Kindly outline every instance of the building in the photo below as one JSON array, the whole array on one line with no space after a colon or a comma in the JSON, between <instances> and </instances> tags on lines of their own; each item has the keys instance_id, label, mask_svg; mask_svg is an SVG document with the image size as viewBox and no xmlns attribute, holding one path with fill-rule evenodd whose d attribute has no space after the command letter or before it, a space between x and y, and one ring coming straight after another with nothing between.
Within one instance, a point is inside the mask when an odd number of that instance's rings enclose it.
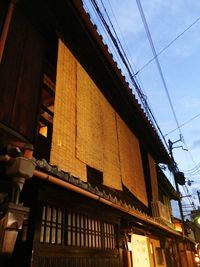
<instances>
[{"instance_id":1,"label":"building","mask_svg":"<svg viewBox=\"0 0 200 267\"><path fill-rule=\"evenodd\" d=\"M79 0L69 1L22 0L18 2L12 1L1 1L1 40L0 53L1 57L0 84L1 95L0 102L0 169L1 179L0 194L1 206L0 243L1 261L3 265L20 266L125 266L165 266L169 267L178 266L193 267L193 242L176 229L171 218L170 200L179 197L159 167L159 163L170 164L170 158L157 133L139 104L117 66L102 39Z\"/></svg>"}]
</instances>

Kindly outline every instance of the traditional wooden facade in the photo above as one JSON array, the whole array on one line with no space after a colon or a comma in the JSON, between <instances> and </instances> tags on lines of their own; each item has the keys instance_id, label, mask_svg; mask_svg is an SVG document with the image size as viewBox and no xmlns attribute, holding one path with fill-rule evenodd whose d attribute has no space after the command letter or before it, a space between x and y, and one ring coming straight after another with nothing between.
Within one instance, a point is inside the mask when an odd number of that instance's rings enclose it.
<instances>
[{"instance_id":1,"label":"traditional wooden facade","mask_svg":"<svg viewBox=\"0 0 200 267\"><path fill-rule=\"evenodd\" d=\"M1 234L0 245L1 261L6 267L9 262L14 266L112 266L129 267L150 266L154 267L193 266L192 258L193 242L175 229L171 216L170 199L178 199L176 193L158 166L159 163L169 164L170 158L158 135L138 103L104 43L79 0L69 1L22 0L18 2L1 1L0 15L1 47L0 89L1 93L0 104L0 171L1 221L0 230ZM181 261L180 256L181 247L187 246L187 251L182 249L185 259Z\"/></svg>"}]
</instances>

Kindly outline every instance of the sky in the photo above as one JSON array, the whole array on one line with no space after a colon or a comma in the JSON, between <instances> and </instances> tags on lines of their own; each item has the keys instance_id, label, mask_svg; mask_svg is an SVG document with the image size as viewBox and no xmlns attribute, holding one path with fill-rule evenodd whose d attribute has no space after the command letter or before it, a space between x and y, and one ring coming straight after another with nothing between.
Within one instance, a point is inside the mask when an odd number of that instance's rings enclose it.
<instances>
[{"instance_id":1,"label":"sky","mask_svg":"<svg viewBox=\"0 0 200 267\"><path fill-rule=\"evenodd\" d=\"M183 197L183 205L190 204L193 200L196 206L200 206L197 195L197 190L200 190L200 168L196 170L196 166L200 167L200 65L200 19L200 1L196 0L140 0L157 54L173 40L187 29L190 25L196 21L196 23L167 48L158 58L171 100L179 126L183 125L180 129L185 142L177 142L180 138L180 134L179 130L172 131L178 127L172 111L167 94L161 79L155 60L143 69L143 67L153 56L152 52L138 8L136 0L96 0L101 11L108 22L103 4L106 10L135 73L142 68L137 75L137 79L161 130L167 142L169 138L173 142L175 142L173 152L176 163L177 162L179 170L184 172L186 179L193 181L190 186L179 188L183 196L191 194L191 198ZM119 66L128 79L127 73L116 52L113 48L95 13L90 0L84 0L83 2L86 9L90 13L92 22L96 24L98 32L103 36L103 40L108 46ZM168 178L174 186L173 177L169 173ZM133 86L130 84L133 89L133 93L135 93Z\"/></svg>"}]
</instances>

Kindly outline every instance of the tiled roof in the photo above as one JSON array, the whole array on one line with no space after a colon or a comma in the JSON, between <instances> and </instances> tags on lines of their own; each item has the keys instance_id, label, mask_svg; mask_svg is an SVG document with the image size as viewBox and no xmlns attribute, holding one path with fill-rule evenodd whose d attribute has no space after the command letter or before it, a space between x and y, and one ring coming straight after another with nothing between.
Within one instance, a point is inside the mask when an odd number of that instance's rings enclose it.
<instances>
[{"instance_id":1,"label":"tiled roof","mask_svg":"<svg viewBox=\"0 0 200 267\"><path fill-rule=\"evenodd\" d=\"M119 196L110 193L109 194L107 190L103 190L101 186L97 186L93 187L90 183L84 182L78 178L74 177L70 173L62 171L59 167L55 166L52 166L47 163L45 159L41 159L43 160L35 160L37 168L38 169L55 177L73 185L96 195L108 201L113 204L112 207L121 210L121 211L129 214L144 222L172 233L173 234L180 235L175 229L172 224L166 222L161 219L154 218L148 215L134 206L133 203L127 202L126 202L122 199L119 198Z\"/></svg>"}]
</instances>

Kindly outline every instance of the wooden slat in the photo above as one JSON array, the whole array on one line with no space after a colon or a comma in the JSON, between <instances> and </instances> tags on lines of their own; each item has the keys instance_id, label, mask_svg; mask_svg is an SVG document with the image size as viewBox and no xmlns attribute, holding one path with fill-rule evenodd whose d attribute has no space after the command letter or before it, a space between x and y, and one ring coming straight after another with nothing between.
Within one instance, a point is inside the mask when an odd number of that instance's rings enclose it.
<instances>
[{"instance_id":1,"label":"wooden slat","mask_svg":"<svg viewBox=\"0 0 200 267\"><path fill-rule=\"evenodd\" d=\"M33 142L35 132L39 98L40 84L42 77L42 69L44 58L44 54L45 48L44 41L40 34L34 28L29 22L25 16L17 5L12 19L7 41L0 70L0 86L1 90L0 107L1 105L0 114L0 119L2 122L16 130Z\"/></svg>"},{"instance_id":2,"label":"wooden slat","mask_svg":"<svg viewBox=\"0 0 200 267\"><path fill-rule=\"evenodd\" d=\"M118 267L120 266L119 257L115 257L115 255L105 256L107 255L101 255L97 257L90 257L89 255L86 257L77 257L77 255L73 256L72 254L69 258L63 255L62 256L56 257L39 256L38 263L37 267L44 267L42 266L49 267L63 267L67 266L74 267L94 267L92 266L99 267ZM33 265L33 267L36 267L36 265Z\"/></svg>"}]
</instances>

